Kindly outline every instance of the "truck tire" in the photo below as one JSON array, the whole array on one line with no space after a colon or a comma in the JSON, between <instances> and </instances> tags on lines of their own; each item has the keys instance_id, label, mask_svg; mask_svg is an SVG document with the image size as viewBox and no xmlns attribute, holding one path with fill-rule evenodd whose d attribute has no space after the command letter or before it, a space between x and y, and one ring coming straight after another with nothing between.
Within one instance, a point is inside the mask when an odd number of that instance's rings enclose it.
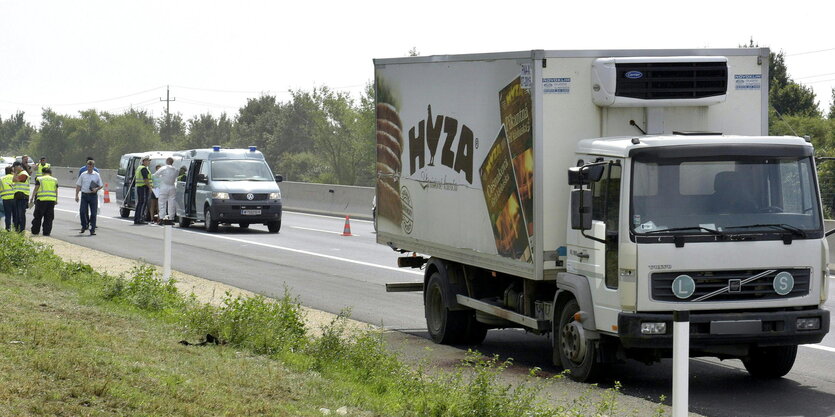
<instances>
[{"instance_id":1,"label":"truck tire","mask_svg":"<svg viewBox=\"0 0 835 417\"><path fill-rule=\"evenodd\" d=\"M267 223L267 225L269 233L277 233L280 231L281 225L281 221L280 220Z\"/></svg>"},{"instance_id":2,"label":"truck tire","mask_svg":"<svg viewBox=\"0 0 835 417\"><path fill-rule=\"evenodd\" d=\"M425 292L425 315L430 336L435 343L442 344L463 344L472 345L481 343L485 338L487 330L486 326L476 321L474 311L470 310L452 311L447 308L448 287L449 285L439 272L435 272L430 276Z\"/></svg>"},{"instance_id":3,"label":"truck tire","mask_svg":"<svg viewBox=\"0 0 835 417\"><path fill-rule=\"evenodd\" d=\"M120 208L120 216L123 218L128 218L130 215L131 210L127 208Z\"/></svg>"},{"instance_id":4,"label":"truck tire","mask_svg":"<svg viewBox=\"0 0 835 417\"><path fill-rule=\"evenodd\" d=\"M239 227L243 229L245 229L249 228L250 224L251 223L245 222L241 222L240 224L239 222Z\"/></svg>"},{"instance_id":5,"label":"truck tire","mask_svg":"<svg viewBox=\"0 0 835 417\"><path fill-rule=\"evenodd\" d=\"M570 379L580 382L593 382L600 376L603 366L597 358L597 345L586 337L581 323L574 320L574 314L580 311L579 305L576 300L570 299L564 306L553 322L558 324L553 328L553 346L555 359L558 357L563 368L568 371Z\"/></svg>"},{"instance_id":6,"label":"truck tire","mask_svg":"<svg viewBox=\"0 0 835 417\"><path fill-rule=\"evenodd\" d=\"M754 348L749 352L749 356L742 359L743 364L750 375L755 378L772 379L780 378L786 375L792 368L796 358L797 350L797 344L790 346L783 346Z\"/></svg>"},{"instance_id":7,"label":"truck tire","mask_svg":"<svg viewBox=\"0 0 835 417\"><path fill-rule=\"evenodd\" d=\"M214 220L211 216L211 209L207 207L204 211L205 227L207 231L213 233L218 231L219 222Z\"/></svg>"}]
</instances>

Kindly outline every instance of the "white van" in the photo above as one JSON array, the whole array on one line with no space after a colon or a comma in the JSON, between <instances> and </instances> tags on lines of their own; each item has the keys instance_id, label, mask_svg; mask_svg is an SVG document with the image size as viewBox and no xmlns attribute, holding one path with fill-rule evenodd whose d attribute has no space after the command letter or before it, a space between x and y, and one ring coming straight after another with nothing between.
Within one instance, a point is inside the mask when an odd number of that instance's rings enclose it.
<instances>
[{"instance_id":1,"label":"white van","mask_svg":"<svg viewBox=\"0 0 835 417\"><path fill-rule=\"evenodd\" d=\"M282 176L278 175L274 176L262 153L252 146L247 149L222 149L219 145L209 149L196 149L176 153L181 159L175 165L180 171L177 181L177 213L180 227L188 227L193 221L203 221L208 232L217 232L219 224L237 224L244 229L255 223L266 224L270 233L278 233L281 226L282 203L280 190L277 183L282 181Z\"/></svg>"},{"instance_id":2,"label":"white van","mask_svg":"<svg viewBox=\"0 0 835 417\"><path fill-rule=\"evenodd\" d=\"M148 152L133 153L121 155L117 176L118 180L114 186L114 191L120 210L120 216L126 218L130 216L131 211L135 210L136 204L135 181L135 173L144 156L148 156L152 159L148 169L153 174L156 166L165 166L167 157L173 157L175 160L175 167L180 158L175 152L167 151L150 151Z\"/></svg>"}]
</instances>

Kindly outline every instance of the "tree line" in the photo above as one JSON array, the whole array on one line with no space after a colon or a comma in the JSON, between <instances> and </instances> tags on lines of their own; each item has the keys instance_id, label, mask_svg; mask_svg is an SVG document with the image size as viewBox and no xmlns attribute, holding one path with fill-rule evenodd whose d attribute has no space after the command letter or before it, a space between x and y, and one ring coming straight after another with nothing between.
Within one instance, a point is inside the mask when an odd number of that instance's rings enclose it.
<instances>
[{"instance_id":1,"label":"tree line","mask_svg":"<svg viewBox=\"0 0 835 417\"><path fill-rule=\"evenodd\" d=\"M116 168L122 154L155 150L168 151L211 147L215 145L231 148L258 146L275 171L294 181L373 186L375 155L373 86L369 83L358 101L346 92L335 91L325 86L308 91L291 91L291 98L283 103L270 94L248 99L233 117L225 113L217 117L207 113L185 120L180 113L155 118L144 110L131 109L119 114L91 109L79 112L78 116L59 114L48 108L43 109L41 126L37 128L26 122L23 111L6 118L0 117L0 155L9 156L30 155L33 159L46 156L49 162L57 166L82 166L87 156L92 156L102 168Z\"/></svg>"},{"instance_id":2,"label":"tree line","mask_svg":"<svg viewBox=\"0 0 835 417\"><path fill-rule=\"evenodd\" d=\"M43 109L41 126L37 128L26 122L22 111L5 118L0 115L0 155L47 156L51 163L61 166L81 166L86 156L93 156L101 167L116 168L121 154L144 151L203 148L219 145L226 147L257 146L265 155L275 171L294 181L371 186L375 175L375 136L374 89L370 82L359 99L324 86L308 91L291 91L291 97L285 102L278 101L275 96L267 95L249 99L233 116L224 113L217 117L207 113L185 120L180 113L156 118L143 110L130 110L117 114L91 109L79 112L77 116L60 114L48 108ZM790 76L782 52L771 54L769 65L769 134L809 136L816 148L817 156L835 157L835 89L833 89L833 103L825 114L818 108L818 101L812 89L796 82ZM826 204L835 206L835 160L819 164L822 194Z\"/></svg>"}]
</instances>

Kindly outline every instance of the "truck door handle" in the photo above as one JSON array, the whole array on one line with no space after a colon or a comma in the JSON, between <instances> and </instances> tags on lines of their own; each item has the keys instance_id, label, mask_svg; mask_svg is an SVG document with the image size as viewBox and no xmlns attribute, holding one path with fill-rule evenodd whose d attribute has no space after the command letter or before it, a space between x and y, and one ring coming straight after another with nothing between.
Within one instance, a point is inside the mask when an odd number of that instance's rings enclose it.
<instances>
[{"instance_id":1,"label":"truck door handle","mask_svg":"<svg viewBox=\"0 0 835 417\"><path fill-rule=\"evenodd\" d=\"M577 252L576 255L577 257L582 259L586 259L590 258L590 255L588 253L584 252Z\"/></svg>"}]
</instances>

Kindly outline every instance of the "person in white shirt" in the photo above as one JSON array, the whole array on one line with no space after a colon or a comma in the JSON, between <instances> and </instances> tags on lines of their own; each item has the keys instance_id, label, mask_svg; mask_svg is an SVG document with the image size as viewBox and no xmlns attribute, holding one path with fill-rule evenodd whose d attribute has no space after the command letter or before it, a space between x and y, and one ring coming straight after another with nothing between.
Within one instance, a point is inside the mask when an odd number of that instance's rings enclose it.
<instances>
[{"instance_id":1,"label":"person in white shirt","mask_svg":"<svg viewBox=\"0 0 835 417\"><path fill-rule=\"evenodd\" d=\"M96 217L98 209L98 201L97 192L103 188L103 183L99 173L94 170L95 161L89 160L86 165L86 170L78 178L76 184L75 201L80 203L81 234L89 229L91 236L96 234ZM81 199L79 199L79 193L81 193Z\"/></svg>"},{"instance_id":2,"label":"person in white shirt","mask_svg":"<svg viewBox=\"0 0 835 417\"><path fill-rule=\"evenodd\" d=\"M153 175L160 180L158 197L160 206L159 211L161 217L173 220L176 213L176 179L178 174L177 170L173 166L174 160L171 156L166 159L166 165L158 169Z\"/></svg>"}]
</instances>

